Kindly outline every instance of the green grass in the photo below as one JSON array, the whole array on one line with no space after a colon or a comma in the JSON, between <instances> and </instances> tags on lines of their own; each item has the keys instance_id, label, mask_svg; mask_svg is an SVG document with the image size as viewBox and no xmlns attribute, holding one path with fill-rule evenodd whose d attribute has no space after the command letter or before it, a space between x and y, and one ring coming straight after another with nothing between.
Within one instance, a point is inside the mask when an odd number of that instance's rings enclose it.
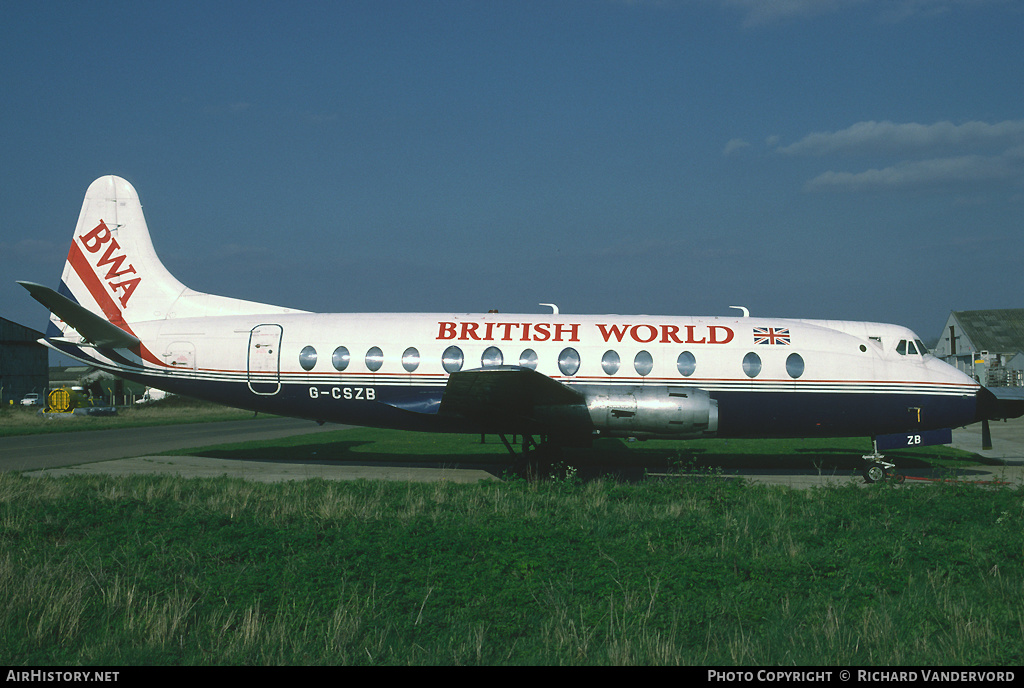
<instances>
[{"instance_id":1,"label":"green grass","mask_svg":"<svg viewBox=\"0 0 1024 688\"><path fill-rule=\"evenodd\" d=\"M600 442L591 450L567 450L542 482L510 480L477 484L303 481L268 485L227 478L115 477L34 478L0 473L0 654L13 664L478 664L921 665L1010 664L1024 660L1024 502L1019 491L957 484L848 486L802 490L707 478L720 468L766 465L855 471L870 443L855 439L806 441ZM495 438L356 429L189 451L209 456L278 460L399 461L509 465L506 449ZM972 465L977 456L935 447L892 453L901 467ZM669 470L675 477L644 480L645 475Z\"/></svg>"},{"instance_id":2,"label":"green grass","mask_svg":"<svg viewBox=\"0 0 1024 688\"><path fill-rule=\"evenodd\" d=\"M1019 664L1024 658L1024 499L1019 491L947 483L901 488L884 485L803 490L685 477L629 483L573 476L533 483L517 480L476 484L309 481L267 484L225 478L213 480L148 477L33 478L0 473L0 654L10 664L491 664L912 665Z\"/></svg>"},{"instance_id":3,"label":"green grass","mask_svg":"<svg viewBox=\"0 0 1024 688\"><path fill-rule=\"evenodd\" d=\"M0 407L0 437L58 432L67 432L200 422L253 419L253 412L178 396L174 396L151 404L119 408L116 416L102 417L62 414L55 418L53 414L39 414L39 407L24 407L18 406Z\"/></svg>"}]
</instances>

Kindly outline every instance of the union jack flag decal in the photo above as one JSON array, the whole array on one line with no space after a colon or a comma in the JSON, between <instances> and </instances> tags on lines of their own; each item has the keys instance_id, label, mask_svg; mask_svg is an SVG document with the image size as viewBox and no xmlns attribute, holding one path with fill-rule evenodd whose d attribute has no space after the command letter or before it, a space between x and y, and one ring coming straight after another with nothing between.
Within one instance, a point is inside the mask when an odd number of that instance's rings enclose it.
<instances>
[{"instance_id":1,"label":"union jack flag decal","mask_svg":"<svg viewBox=\"0 0 1024 688\"><path fill-rule=\"evenodd\" d=\"M775 345L791 345L790 332L789 328L761 327L753 328L754 344Z\"/></svg>"}]
</instances>

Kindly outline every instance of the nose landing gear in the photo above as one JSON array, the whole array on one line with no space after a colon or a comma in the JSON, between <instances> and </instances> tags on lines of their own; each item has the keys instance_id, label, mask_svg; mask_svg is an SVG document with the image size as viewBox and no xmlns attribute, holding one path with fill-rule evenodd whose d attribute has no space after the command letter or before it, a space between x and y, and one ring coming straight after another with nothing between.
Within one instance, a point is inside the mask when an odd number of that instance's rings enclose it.
<instances>
[{"instance_id":1,"label":"nose landing gear","mask_svg":"<svg viewBox=\"0 0 1024 688\"><path fill-rule=\"evenodd\" d=\"M884 456L878 452L877 445L877 441L873 439L873 453L861 456L865 463L861 470L866 483L870 484L887 480L897 484L902 484L907 477L895 471L895 464L884 460Z\"/></svg>"}]
</instances>

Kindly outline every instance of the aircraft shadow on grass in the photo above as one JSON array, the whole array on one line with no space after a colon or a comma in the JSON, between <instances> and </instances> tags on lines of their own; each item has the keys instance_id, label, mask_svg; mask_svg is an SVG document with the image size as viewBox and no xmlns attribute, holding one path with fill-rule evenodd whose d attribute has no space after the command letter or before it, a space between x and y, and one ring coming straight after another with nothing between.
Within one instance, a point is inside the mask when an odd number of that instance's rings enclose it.
<instances>
[{"instance_id":1,"label":"aircraft shadow on grass","mask_svg":"<svg viewBox=\"0 0 1024 688\"><path fill-rule=\"evenodd\" d=\"M195 452L200 456L243 461L319 465L339 465L389 467L458 468L482 470L500 478L515 475L564 476L570 466L579 480L612 479L633 482L656 476L679 474L741 474L746 470L787 470L816 475L829 474L841 477L857 475L864 462L860 454L849 447L796 448L787 453L759 453L746 450L733 452L686 446L646 448L641 444L618 439L600 439L591 448L541 452L532 464L510 456L496 439L488 437L475 452L471 440L457 453L417 450L414 446L398 451L373 448L379 443L372 440L333 441L281 446L212 449ZM903 470L936 477L973 474L968 464L936 466L914 450L898 451L889 454Z\"/></svg>"}]
</instances>

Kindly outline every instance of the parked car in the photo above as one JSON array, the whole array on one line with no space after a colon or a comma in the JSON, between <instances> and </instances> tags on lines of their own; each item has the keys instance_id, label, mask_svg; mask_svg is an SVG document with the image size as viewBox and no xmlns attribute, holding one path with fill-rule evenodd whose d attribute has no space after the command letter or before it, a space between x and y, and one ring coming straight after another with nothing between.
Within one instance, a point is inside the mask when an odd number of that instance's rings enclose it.
<instances>
[{"instance_id":1,"label":"parked car","mask_svg":"<svg viewBox=\"0 0 1024 688\"><path fill-rule=\"evenodd\" d=\"M20 404L24 406L36 406L41 404L40 394L36 393L28 393L21 399Z\"/></svg>"}]
</instances>

